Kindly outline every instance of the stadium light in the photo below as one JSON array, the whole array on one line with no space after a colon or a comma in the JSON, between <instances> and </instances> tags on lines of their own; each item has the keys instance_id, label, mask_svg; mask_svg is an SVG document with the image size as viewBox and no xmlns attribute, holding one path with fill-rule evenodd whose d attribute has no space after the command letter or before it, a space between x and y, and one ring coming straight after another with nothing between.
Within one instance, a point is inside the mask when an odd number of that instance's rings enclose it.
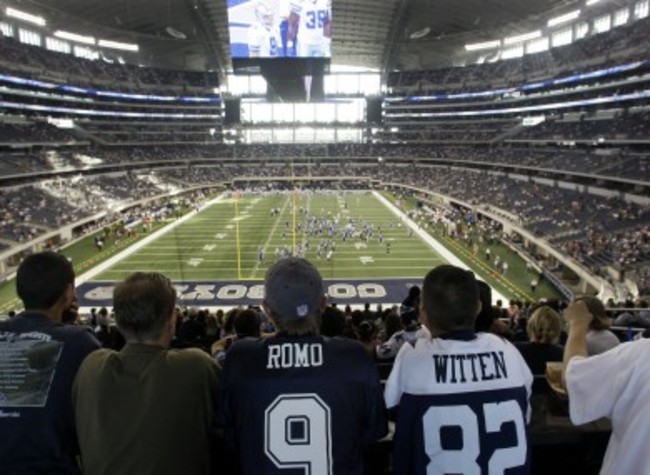
<instances>
[{"instance_id":1,"label":"stadium light","mask_svg":"<svg viewBox=\"0 0 650 475\"><path fill-rule=\"evenodd\" d=\"M42 17L30 14L10 7L7 7L5 12L7 16L21 20L41 26L46 26L46 20Z\"/></svg>"},{"instance_id":2,"label":"stadium light","mask_svg":"<svg viewBox=\"0 0 650 475\"><path fill-rule=\"evenodd\" d=\"M483 43L466 44L464 47L466 51L475 51L489 49L497 48L502 45L500 40L493 40L495 41L481 42Z\"/></svg>"},{"instance_id":3,"label":"stadium light","mask_svg":"<svg viewBox=\"0 0 650 475\"><path fill-rule=\"evenodd\" d=\"M580 15L581 11L582 10L578 9L551 19L547 23L547 27L551 27L573 20L577 19Z\"/></svg>"},{"instance_id":4,"label":"stadium light","mask_svg":"<svg viewBox=\"0 0 650 475\"><path fill-rule=\"evenodd\" d=\"M586 2L586 6L590 6L595 4L599 2L601 0L587 0Z\"/></svg>"},{"instance_id":5,"label":"stadium light","mask_svg":"<svg viewBox=\"0 0 650 475\"><path fill-rule=\"evenodd\" d=\"M86 44L95 45L95 38L91 36L86 36L64 31L58 30L54 32L54 36L59 38L64 39L75 42Z\"/></svg>"},{"instance_id":6,"label":"stadium light","mask_svg":"<svg viewBox=\"0 0 650 475\"><path fill-rule=\"evenodd\" d=\"M504 44L509 45L514 44L521 43L525 41L538 38L542 36L541 30L537 30L532 32L520 35L509 37L504 38Z\"/></svg>"},{"instance_id":7,"label":"stadium light","mask_svg":"<svg viewBox=\"0 0 650 475\"><path fill-rule=\"evenodd\" d=\"M139 50L139 46L137 44L133 44L113 41L100 39L98 42L98 46L106 48L121 50L136 52L140 51Z\"/></svg>"}]
</instances>

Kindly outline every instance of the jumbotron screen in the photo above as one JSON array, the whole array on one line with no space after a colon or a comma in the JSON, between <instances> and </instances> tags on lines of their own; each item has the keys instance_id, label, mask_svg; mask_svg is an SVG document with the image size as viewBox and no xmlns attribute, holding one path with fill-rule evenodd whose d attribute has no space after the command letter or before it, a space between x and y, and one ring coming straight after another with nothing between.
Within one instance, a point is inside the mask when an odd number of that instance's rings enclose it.
<instances>
[{"instance_id":1,"label":"jumbotron screen","mask_svg":"<svg viewBox=\"0 0 650 475\"><path fill-rule=\"evenodd\" d=\"M228 0L228 13L231 53L232 59L273 58L331 58L331 39L332 17L331 0Z\"/></svg>"}]
</instances>

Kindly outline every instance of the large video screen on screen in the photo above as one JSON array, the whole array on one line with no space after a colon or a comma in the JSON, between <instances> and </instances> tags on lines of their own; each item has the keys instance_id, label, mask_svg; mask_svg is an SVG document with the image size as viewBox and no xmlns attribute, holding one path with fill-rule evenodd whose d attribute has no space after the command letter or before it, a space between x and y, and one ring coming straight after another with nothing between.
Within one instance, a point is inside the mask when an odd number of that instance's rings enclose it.
<instances>
[{"instance_id":1,"label":"large video screen on screen","mask_svg":"<svg viewBox=\"0 0 650 475\"><path fill-rule=\"evenodd\" d=\"M276 58L327 58L331 57L332 0L227 0L231 53L233 60L259 58L263 59Z\"/></svg>"}]
</instances>

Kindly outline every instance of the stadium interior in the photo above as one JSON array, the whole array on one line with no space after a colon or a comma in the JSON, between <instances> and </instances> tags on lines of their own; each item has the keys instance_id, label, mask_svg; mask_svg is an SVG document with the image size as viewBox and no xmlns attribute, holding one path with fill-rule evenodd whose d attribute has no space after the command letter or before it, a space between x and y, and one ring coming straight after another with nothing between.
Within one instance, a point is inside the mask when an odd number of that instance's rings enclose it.
<instances>
[{"instance_id":1,"label":"stadium interior","mask_svg":"<svg viewBox=\"0 0 650 475\"><path fill-rule=\"evenodd\" d=\"M647 318L650 275L650 0L333 0L332 5L331 59L322 68L294 70L269 58L257 72L236 71L231 53L226 0L0 0L0 319L19 308L12 282L22 257L44 249L60 250L72 259L82 285L79 297L84 311L111 303L97 296L105 282L141 265L159 268L155 251L147 258L138 249L177 229L195 235L225 233L183 249L183 234L174 235L174 283L190 285L183 305L225 308L231 303L255 304L213 289L204 301L191 286L218 276L201 267L218 258L233 270L217 277L231 282L232 292L253 293L260 266L309 242L296 220L318 208L330 214L362 213L391 240L391 245L367 242L334 255L332 243L317 247L324 277L336 279L333 297L341 304L399 304L407 293L362 294L358 283L383 289L376 278L412 279L425 275L421 269L409 271L409 263L429 258L429 239L486 280L503 299L531 303L541 298L568 300L579 294L597 295L609 305L613 319L623 311ZM533 473L597 473L609 434L601 425L572 428L565 414L556 416L533 407ZM390 473L390 460L381 447L369 473ZM643 325L615 327L622 341L644 331ZM579 454L561 468L550 454ZM260 220L247 228L244 214L257 212ZM564 404L551 398L538 404ZM314 237L311 258L317 258ZM280 217L267 215L277 207Z\"/></svg>"}]
</instances>

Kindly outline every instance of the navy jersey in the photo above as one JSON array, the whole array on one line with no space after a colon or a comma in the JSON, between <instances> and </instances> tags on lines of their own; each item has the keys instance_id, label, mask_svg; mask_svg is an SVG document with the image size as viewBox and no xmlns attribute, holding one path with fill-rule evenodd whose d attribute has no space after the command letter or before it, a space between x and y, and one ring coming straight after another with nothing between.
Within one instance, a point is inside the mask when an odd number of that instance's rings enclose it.
<instances>
[{"instance_id":1,"label":"navy jersey","mask_svg":"<svg viewBox=\"0 0 650 475\"><path fill-rule=\"evenodd\" d=\"M73 380L82 361L91 352L99 348L100 344L89 329L85 327L57 323L38 313L25 313L17 317L0 323L0 472L4 474L43 473L72 474L80 473L76 457L79 452L73 414L72 393Z\"/></svg>"},{"instance_id":2,"label":"navy jersey","mask_svg":"<svg viewBox=\"0 0 650 475\"><path fill-rule=\"evenodd\" d=\"M362 448L382 438L387 432L386 412L376 367L358 342L343 339L318 336L291 337L280 335L266 339L246 339L236 343L229 349L223 367L220 408L226 439L239 454L242 473L249 474L279 473L288 475L301 474L362 474Z\"/></svg>"},{"instance_id":3,"label":"navy jersey","mask_svg":"<svg viewBox=\"0 0 650 475\"><path fill-rule=\"evenodd\" d=\"M463 341L447 339L422 339L402 347L386 385L386 405L397 410L396 432L394 438L394 474L481 474L506 473L510 475L529 473L529 458L527 426L532 375L517 349L510 343L490 334L478 334L473 338Z\"/></svg>"}]
</instances>

